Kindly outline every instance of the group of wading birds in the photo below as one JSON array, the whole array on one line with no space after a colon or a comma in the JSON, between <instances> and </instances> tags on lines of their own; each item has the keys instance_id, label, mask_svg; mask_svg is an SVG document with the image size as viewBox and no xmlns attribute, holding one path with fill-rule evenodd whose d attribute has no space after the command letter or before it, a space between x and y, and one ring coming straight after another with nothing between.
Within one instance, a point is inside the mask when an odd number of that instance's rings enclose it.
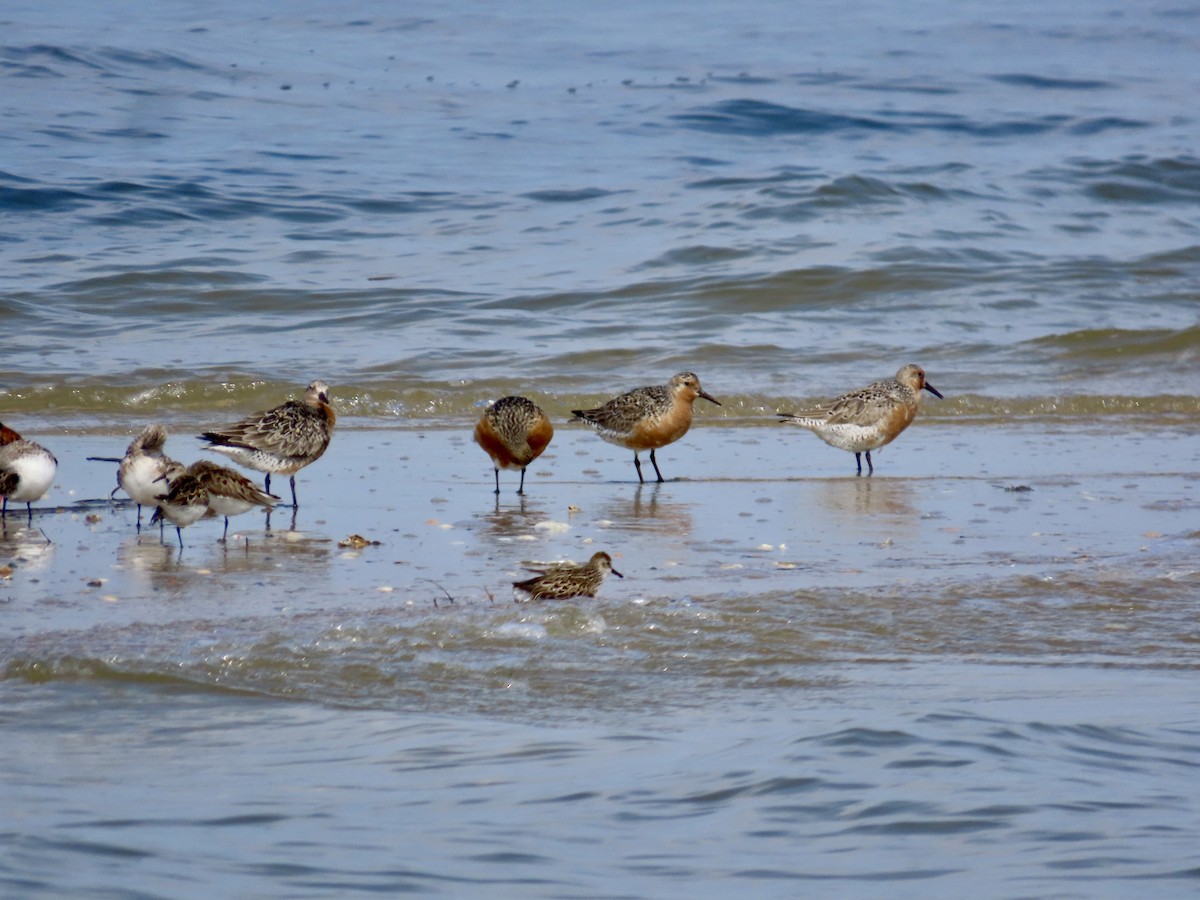
<instances>
[{"instance_id":1,"label":"group of wading birds","mask_svg":"<svg viewBox=\"0 0 1200 900\"><path fill-rule=\"evenodd\" d=\"M204 459L185 466L162 453L168 433L163 425L148 425L129 445L123 458L88 457L92 460L119 462L116 490L123 490L138 506L137 526L140 532L142 506L155 507L151 522L174 524L182 553L182 529L207 516L224 516L226 539L229 517L257 508L273 509L282 498L270 493L272 475L289 475L293 509L298 508L294 474L319 459L329 446L336 422L326 383L315 380L302 397L199 436L206 447L266 476L262 490L239 472ZM943 398L927 380L921 366L904 365L893 378L878 381L800 413L778 413L781 420L810 430L831 446L854 453L860 477L865 453L869 475L874 474L871 452L888 444L909 426L917 413L922 389ZM622 394L593 409L572 411L575 418L591 426L602 440L632 451L639 482L644 482L639 453L647 450L659 483L664 481L654 451L682 438L690 428L697 397L721 404L703 389L696 374L683 371L666 384L643 387ZM500 493L500 469L520 469L519 495L524 493L525 469L543 453L555 430L541 408L524 396L506 396L490 404L475 426L474 439L494 462L496 495ZM45 448L0 423L0 490L5 518L9 501L25 503L32 523L32 502L46 495L57 471L57 459ZM562 564L539 570L535 577L513 583L514 590L534 599L566 599L582 596L594 597L608 573L618 574L608 553L598 551L584 565Z\"/></svg>"}]
</instances>

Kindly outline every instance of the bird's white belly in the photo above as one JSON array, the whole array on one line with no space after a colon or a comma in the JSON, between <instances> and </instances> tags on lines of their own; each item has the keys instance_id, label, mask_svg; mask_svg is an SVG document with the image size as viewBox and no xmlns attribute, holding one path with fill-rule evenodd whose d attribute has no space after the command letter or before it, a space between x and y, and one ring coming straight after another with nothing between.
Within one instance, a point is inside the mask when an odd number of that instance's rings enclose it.
<instances>
[{"instance_id":1,"label":"bird's white belly","mask_svg":"<svg viewBox=\"0 0 1200 900\"><path fill-rule=\"evenodd\" d=\"M122 476L122 489L136 503L142 506L157 506L161 496L167 493L169 485L163 477L164 471L160 460L152 457L141 457L133 461Z\"/></svg>"},{"instance_id":2,"label":"bird's white belly","mask_svg":"<svg viewBox=\"0 0 1200 900\"><path fill-rule=\"evenodd\" d=\"M9 467L18 474L17 489L7 497L10 501L27 503L41 499L49 489L56 473L56 464L52 457L43 452L22 457L14 461Z\"/></svg>"},{"instance_id":3,"label":"bird's white belly","mask_svg":"<svg viewBox=\"0 0 1200 900\"><path fill-rule=\"evenodd\" d=\"M797 424L812 431L828 444L836 448L851 452L860 452L874 450L886 443L887 435L883 428L875 426L865 426L845 423L833 424L811 419L809 420L797 420Z\"/></svg>"}]
</instances>

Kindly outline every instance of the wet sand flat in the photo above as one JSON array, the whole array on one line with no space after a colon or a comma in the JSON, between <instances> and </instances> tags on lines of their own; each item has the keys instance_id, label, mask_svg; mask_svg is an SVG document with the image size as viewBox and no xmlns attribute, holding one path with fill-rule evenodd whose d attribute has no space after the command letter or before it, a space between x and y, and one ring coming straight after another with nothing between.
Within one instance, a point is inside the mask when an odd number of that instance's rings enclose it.
<instances>
[{"instance_id":1,"label":"wet sand flat","mask_svg":"<svg viewBox=\"0 0 1200 900\"><path fill-rule=\"evenodd\" d=\"M251 513L231 520L230 541L220 545L220 520L205 520L185 530L182 553L171 528L161 543L155 527L135 533L133 505L104 500L114 483L114 466L84 461L87 455L119 453L124 435L45 438L61 461L51 509L43 500L30 531L21 512L11 510L0 552L14 568L4 585L11 633L80 628L131 618L169 621L176 616L255 615L275 610L332 611L391 605L423 607L451 599L462 608L512 603L510 585L527 561L584 560L598 548L610 552L626 579L609 579L596 602L604 606L687 599L718 603L780 592L922 589L943 582L977 585L981 593L1014 590L1020 579L1089 578L1102 569L1141 571L1151 580L1196 555L1197 475L1194 443L1181 433L1107 435L931 426L917 427L877 456L875 477L854 477L852 456L786 427L699 428L659 454L668 483L637 485L630 454L602 443L581 429L561 428L549 451L529 471L525 497L515 495L515 473L502 473L500 497L493 495L490 463L464 430L342 429L324 460L299 474L301 509L278 509L267 532L263 516ZM173 438L168 450L189 461L185 436ZM360 548L338 546L352 534L376 543Z\"/></svg>"}]
</instances>

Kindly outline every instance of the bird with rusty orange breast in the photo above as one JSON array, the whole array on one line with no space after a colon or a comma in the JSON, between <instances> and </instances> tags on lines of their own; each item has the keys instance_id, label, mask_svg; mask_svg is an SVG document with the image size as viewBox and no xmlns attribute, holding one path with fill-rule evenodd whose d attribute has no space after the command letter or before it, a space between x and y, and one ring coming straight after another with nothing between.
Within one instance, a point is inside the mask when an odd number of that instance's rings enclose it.
<instances>
[{"instance_id":1,"label":"bird with rusty orange breast","mask_svg":"<svg viewBox=\"0 0 1200 900\"><path fill-rule=\"evenodd\" d=\"M922 389L941 399L943 395L926 380L925 372L919 365L909 364L902 367L894 378L882 380L849 392L829 402L819 404L811 410L798 413L778 413L782 421L797 425L813 432L829 445L854 453L858 464L857 474L861 476L861 455L865 453L870 476L874 474L871 452L890 443L912 423L918 410Z\"/></svg>"},{"instance_id":2,"label":"bird with rusty orange breast","mask_svg":"<svg viewBox=\"0 0 1200 900\"><path fill-rule=\"evenodd\" d=\"M638 388L618 396L599 407L587 410L573 410L573 415L593 428L601 439L634 452L634 462L640 483L644 481L638 452L648 450L659 482L665 481L656 461L655 450L681 439L690 428L693 420L694 400L703 398L720 407L720 403L702 388L697 374L682 371L665 384Z\"/></svg>"},{"instance_id":3,"label":"bird with rusty orange breast","mask_svg":"<svg viewBox=\"0 0 1200 900\"><path fill-rule=\"evenodd\" d=\"M474 431L474 440L492 459L495 471L495 493L500 494L499 473L501 469L520 468L519 494L523 494L526 468L543 453L553 437L553 428L547 416L537 404L522 396L506 396L490 404L479 419Z\"/></svg>"}]
</instances>

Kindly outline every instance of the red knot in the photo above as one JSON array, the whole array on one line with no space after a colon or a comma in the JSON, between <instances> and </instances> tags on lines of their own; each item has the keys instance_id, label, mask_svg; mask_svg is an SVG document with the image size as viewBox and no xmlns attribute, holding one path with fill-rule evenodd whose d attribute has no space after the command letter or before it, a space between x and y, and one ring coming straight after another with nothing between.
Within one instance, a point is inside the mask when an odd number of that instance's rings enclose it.
<instances>
[{"instance_id":1,"label":"red knot","mask_svg":"<svg viewBox=\"0 0 1200 900\"><path fill-rule=\"evenodd\" d=\"M329 387L323 381L315 381L308 386L303 399L290 401L265 412L254 414L221 429L201 434L200 439L210 442L209 450L224 454L245 467L266 473L265 492L270 493L271 474L289 475L294 509L298 507L295 488L295 473L320 458L329 445L337 418L329 402Z\"/></svg>"},{"instance_id":2,"label":"red knot","mask_svg":"<svg viewBox=\"0 0 1200 900\"><path fill-rule=\"evenodd\" d=\"M608 442L634 451L634 462L640 482L644 482L638 452L648 450L659 482L665 481L656 462L655 450L678 440L686 434L692 424L694 399L701 397L719 406L719 402L701 388L697 374L684 372L674 376L668 384L638 388L610 400L602 406L588 410L572 410L573 414L594 428L600 438Z\"/></svg>"},{"instance_id":3,"label":"red knot","mask_svg":"<svg viewBox=\"0 0 1200 900\"><path fill-rule=\"evenodd\" d=\"M474 430L474 439L492 459L495 468L496 494L500 494L499 473L501 469L519 468L521 472L518 494L523 494L526 467L540 456L553 437L552 425L541 408L526 398L518 396L506 396L489 405L480 418Z\"/></svg>"},{"instance_id":4,"label":"red knot","mask_svg":"<svg viewBox=\"0 0 1200 900\"><path fill-rule=\"evenodd\" d=\"M624 576L614 568L609 554L601 551L594 554L586 564L580 565L565 563L551 566L543 570L533 569L540 573L533 578L513 583L514 596L518 590L527 593L530 600L547 599L568 599L581 596L594 597L609 572L623 578Z\"/></svg>"},{"instance_id":5,"label":"red knot","mask_svg":"<svg viewBox=\"0 0 1200 900\"><path fill-rule=\"evenodd\" d=\"M832 447L854 452L861 476L861 454L865 452L870 476L873 472L871 452L890 443L911 424L918 410L921 389L927 390L940 399L944 396L926 381L924 369L909 363L901 368L894 378L883 380L845 394L832 401L820 404L810 411L798 413L778 413L782 420L810 430Z\"/></svg>"}]
</instances>

